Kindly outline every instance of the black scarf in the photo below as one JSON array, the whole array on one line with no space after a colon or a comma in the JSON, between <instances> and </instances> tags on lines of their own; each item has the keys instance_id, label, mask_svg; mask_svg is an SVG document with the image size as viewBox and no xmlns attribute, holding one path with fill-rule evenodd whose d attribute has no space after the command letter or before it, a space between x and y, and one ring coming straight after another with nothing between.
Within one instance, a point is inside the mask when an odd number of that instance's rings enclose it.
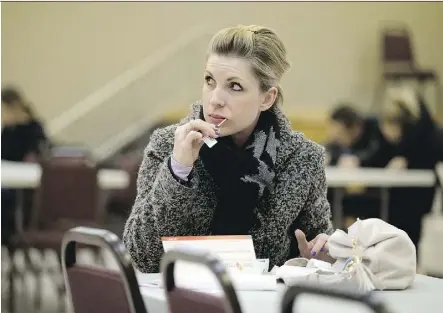
<instances>
[{"instance_id":1,"label":"black scarf","mask_svg":"<svg viewBox=\"0 0 443 313\"><path fill-rule=\"evenodd\" d=\"M261 198L272 190L275 173L275 164L280 134L275 113L271 109L261 113L257 126L243 148L236 147L231 136L219 138L217 144L210 149L205 145L201 148L200 155L205 168L214 180L217 186L217 205L211 227L211 235L240 235L248 234L251 229L259 221L253 213Z\"/></svg>"}]
</instances>

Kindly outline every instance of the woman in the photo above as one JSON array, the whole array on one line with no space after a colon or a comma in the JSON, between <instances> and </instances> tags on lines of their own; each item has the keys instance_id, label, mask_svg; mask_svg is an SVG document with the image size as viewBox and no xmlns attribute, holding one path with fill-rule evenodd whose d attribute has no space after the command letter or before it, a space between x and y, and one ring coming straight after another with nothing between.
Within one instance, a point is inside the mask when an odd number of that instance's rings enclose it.
<instances>
[{"instance_id":1,"label":"woman","mask_svg":"<svg viewBox=\"0 0 443 313\"><path fill-rule=\"evenodd\" d=\"M326 236L331 233L330 208L326 198L326 185L323 148L298 133L292 131L288 120L279 108L283 98L279 82L289 65L284 45L271 29L258 26L240 26L222 30L213 37L209 46L202 93L203 101L192 106L192 113L178 124L155 131L146 149L139 172L137 197L131 213L126 223L123 240L138 269L144 272L158 272L162 252L161 236L252 234L257 258L270 258L270 266L281 265L290 257L300 253L306 257L328 258L325 248ZM211 148L201 142L204 136L217 138L218 143ZM295 244L295 229L299 244Z\"/></svg>"},{"instance_id":2,"label":"woman","mask_svg":"<svg viewBox=\"0 0 443 313\"><path fill-rule=\"evenodd\" d=\"M404 168L433 170L438 162L443 160L443 143L439 129L422 98L416 94L414 90L406 88L394 89L388 93L387 100L384 106L382 116L382 130L385 137L395 145L395 150L387 167L400 169ZM410 187L408 188L392 188L390 195L390 223L406 231L417 247L420 239L422 217L431 210L435 192L435 187L422 188Z\"/></svg>"},{"instance_id":3,"label":"woman","mask_svg":"<svg viewBox=\"0 0 443 313\"><path fill-rule=\"evenodd\" d=\"M43 152L43 150L49 143L48 139L40 122L33 113L30 107L25 101L18 91L12 88L3 88L1 93L2 107L2 152L1 154L2 160L15 161L20 162L31 156L34 157L40 156Z\"/></svg>"}]
</instances>

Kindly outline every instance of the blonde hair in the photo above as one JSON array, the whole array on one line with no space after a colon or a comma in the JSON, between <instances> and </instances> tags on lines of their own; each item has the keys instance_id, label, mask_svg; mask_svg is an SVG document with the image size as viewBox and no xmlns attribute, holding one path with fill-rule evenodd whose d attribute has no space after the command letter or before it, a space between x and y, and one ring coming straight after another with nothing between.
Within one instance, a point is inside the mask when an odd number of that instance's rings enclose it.
<instances>
[{"instance_id":1,"label":"blonde hair","mask_svg":"<svg viewBox=\"0 0 443 313\"><path fill-rule=\"evenodd\" d=\"M246 26L240 25L238 26L223 29L214 35L209 44L208 54L231 55L243 58L247 60L251 63L254 73L260 83L260 87L263 92L268 90L272 87L276 87L278 91L277 97L275 103L279 104L283 103L283 96L282 89L279 85L281 79L284 73L291 67L286 57L286 49L283 43L274 31L268 28L260 26L252 25Z\"/></svg>"},{"instance_id":2,"label":"blonde hair","mask_svg":"<svg viewBox=\"0 0 443 313\"><path fill-rule=\"evenodd\" d=\"M386 94L385 101L382 108L382 118L385 122L398 124L402 125L408 123L415 123L419 119L420 115L420 108L418 98L416 92L411 88L403 87L397 88L399 87L389 89Z\"/></svg>"}]
</instances>

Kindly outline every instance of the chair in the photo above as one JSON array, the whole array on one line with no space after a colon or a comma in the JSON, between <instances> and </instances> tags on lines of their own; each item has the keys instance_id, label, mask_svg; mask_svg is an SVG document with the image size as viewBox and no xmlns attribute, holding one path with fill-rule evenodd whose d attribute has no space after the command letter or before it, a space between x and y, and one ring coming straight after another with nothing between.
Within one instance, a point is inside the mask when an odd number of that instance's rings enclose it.
<instances>
[{"instance_id":1,"label":"chair","mask_svg":"<svg viewBox=\"0 0 443 313\"><path fill-rule=\"evenodd\" d=\"M78 225L99 227L103 224L104 214L104 207L100 198L100 191L97 179L98 172L94 165L82 160L61 158L51 158L41 164L42 170L40 187L36 190L30 228L20 233L16 238L16 244L24 248L32 247L40 250L47 249L54 249L60 256L60 246L64 231Z\"/></svg>"},{"instance_id":2,"label":"chair","mask_svg":"<svg viewBox=\"0 0 443 313\"><path fill-rule=\"evenodd\" d=\"M29 228L18 232L12 239L11 258L17 249L24 249L27 264L37 278L36 283L41 285L41 270L33 266L28 254L29 249L34 248L42 252L47 249L55 250L60 260L60 249L64 231L79 225L98 227L103 226L104 214L104 202L102 201L97 179L97 168L88 160L84 158L67 157L51 157L41 163L42 170L40 187L36 190L34 200L31 219ZM14 311L13 305L14 301L12 291L10 297L10 311ZM40 297L38 294L35 298L35 306L40 307ZM11 286L16 270L11 270L10 275ZM37 293L41 292L42 288L37 287ZM100 254L96 253L97 259Z\"/></svg>"},{"instance_id":3,"label":"chair","mask_svg":"<svg viewBox=\"0 0 443 313\"><path fill-rule=\"evenodd\" d=\"M66 232L63 238L62 247L62 268L68 297L73 309L73 313L147 313L140 291L131 259L124 246L118 236L106 230L86 227L76 227ZM96 267L76 263L76 251L78 244L88 245L103 249L108 249L116 260L120 271L115 271L104 268Z\"/></svg>"},{"instance_id":4,"label":"chair","mask_svg":"<svg viewBox=\"0 0 443 313\"><path fill-rule=\"evenodd\" d=\"M301 283L297 285L289 287L283 295L281 311L283 313L292 313L294 305L299 298L300 295L305 294L318 295L318 296L334 298L361 303L366 306L374 312L379 313L384 313L388 312L383 302L371 293L358 293L347 290L318 285L314 285L311 283Z\"/></svg>"},{"instance_id":5,"label":"chair","mask_svg":"<svg viewBox=\"0 0 443 313\"><path fill-rule=\"evenodd\" d=\"M410 33L405 26L398 26L396 27L388 27L382 30L382 52L383 70L382 79L376 90L373 106L374 109L378 109L380 105L380 101L388 82L398 83L405 80L413 80L419 83L420 89L423 89L425 83L433 82L435 90L435 107L438 108L442 103L439 79L437 72L433 70L420 68L417 64L414 55Z\"/></svg>"},{"instance_id":6,"label":"chair","mask_svg":"<svg viewBox=\"0 0 443 313\"><path fill-rule=\"evenodd\" d=\"M161 261L161 271L163 274L164 287L166 291L169 308L170 313L241 313L241 308L235 290L223 264L219 259L209 253L181 248L183 249L171 250L165 253ZM185 261L200 264L210 269L217 279L224 291L225 297L220 297L207 293L190 290L176 286L174 276L174 269L177 261Z\"/></svg>"}]
</instances>

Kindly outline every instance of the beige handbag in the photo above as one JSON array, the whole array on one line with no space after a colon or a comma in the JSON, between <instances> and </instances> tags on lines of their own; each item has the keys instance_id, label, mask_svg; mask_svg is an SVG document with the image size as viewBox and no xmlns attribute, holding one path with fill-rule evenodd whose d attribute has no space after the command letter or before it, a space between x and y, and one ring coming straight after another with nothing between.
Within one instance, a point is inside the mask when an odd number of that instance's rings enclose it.
<instances>
[{"instance_id":1,"label":"beige handbag","mask_svg":"<svg viewBox=\"0 0 443 313\"><path fill-rule=\"evenodd\" d=\"M358 220L350 226L347 233L341 230L337 230L328 240L330 255L337 260L332 266L332 270L350 272L359 285L362 290L404 289L408 287L413 283L416 273L416 251L415 246L407 234L407 233L380 219L374 219Z\"/></svg>"},{"instance_id":2,"label":"beige handbag","mask_svg":"<svg viewBox=\"0 0 443 313\"><path fill-rule=\"evenodd\" d=\"M416 253L415 246L405 232L379 219L370 219L362 220L358 219L355 223L350 226L347 233L341 230L336 230L330 237L328 241L330 255L337 261L332 265L318 260L298 258L287 261L284 265L275 271L276 275L288 285L293 285L303 281L307 281L320 284L343 285L348 285L352 288L364 292L374 290L397 289L405 289L413 283L416 273Z\"/></svg>"}]
</instances>

